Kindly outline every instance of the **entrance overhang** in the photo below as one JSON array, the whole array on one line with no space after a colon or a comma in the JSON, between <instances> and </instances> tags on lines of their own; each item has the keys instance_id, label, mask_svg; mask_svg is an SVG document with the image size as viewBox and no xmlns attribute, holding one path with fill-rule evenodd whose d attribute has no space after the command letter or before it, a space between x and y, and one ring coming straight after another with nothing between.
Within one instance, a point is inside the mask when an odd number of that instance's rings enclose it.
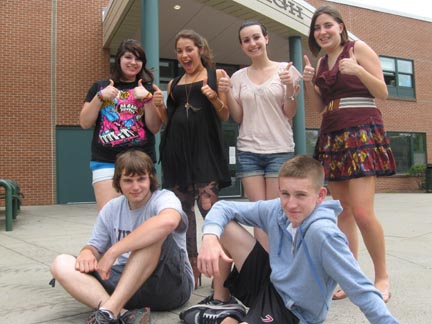
<instances>
[{"instance_id":1,"label":"entrance overhang","mask_svg":"<svg viewBox=\"0 0 432 324\"><path fill-rule=\"evenodd\" d=\"M270 36L269 53L273 60L286 61L289 55L288 42L288 36L299 36L303 38L307 36L311 18L315 9L305 1L297 0L234 0L230 1L214 0L160 0L159 5L159 33L160 57L175 59L173 47L175 33L184 28L192 28L207 38L214 52L217 61L221 63L242 64L249 64L248 58L242 53L237 39L238 28L242 21L254 18L259 20L266 25ZM141 9L141 0L113 0L105 10L103 25L103 47L109 49L113 55L122 39L131 38L140 39ZM177 11L173 9L176 4L181 4L181 9Z\"/></svg>"}]
</instances>

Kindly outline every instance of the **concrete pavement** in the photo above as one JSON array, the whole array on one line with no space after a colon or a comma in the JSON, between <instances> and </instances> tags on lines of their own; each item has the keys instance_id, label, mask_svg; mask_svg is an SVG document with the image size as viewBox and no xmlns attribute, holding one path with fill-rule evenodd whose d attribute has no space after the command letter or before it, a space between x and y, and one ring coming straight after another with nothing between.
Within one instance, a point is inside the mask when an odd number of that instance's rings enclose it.
<instances>
[{"instance_id":1,"label":"concrete pavement","mask_svg":"<svg viewBox=\"0 0 432 324\"><path fill-rule=\"evenodd\" d=\"M24 206L14 223L13 232L5 232L4 207L0 209L0 323L26 323L30 324L43 323L85 323L90 310L67 295L60 285L53 288L47 284L51 278L49 267L54 257L61 253L77 254L88 238L93 224L96 218L96 207L93 203L78 205ZM432 288L432 194L422 193L385 193L376 195L376 211L384 228L387 248L386 253L391 285L392 298L388 304L389 309L399 319L400 323L415 324L432 323L432 299L430 295ZM327 324L338 323L351 324L368 323L360 310L347 299L332 302ZM166 324L179 323L178 314L181 309L170 312L152 313L152 324ZM191 299L184 307L188 307L211 293L210 279L203 277L203 286L195 291ZM369 278L373 279L373 268L368 254L362 244L360 255L360 264ZM199 226L202 220L198 216Z\"/></svg>"}]
</instances>

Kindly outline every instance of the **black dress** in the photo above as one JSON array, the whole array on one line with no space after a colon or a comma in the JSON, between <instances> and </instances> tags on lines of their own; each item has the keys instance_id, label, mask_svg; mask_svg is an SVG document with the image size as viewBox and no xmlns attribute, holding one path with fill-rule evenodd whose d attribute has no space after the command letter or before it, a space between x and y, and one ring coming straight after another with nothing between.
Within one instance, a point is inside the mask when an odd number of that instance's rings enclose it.
<instances>
[{"instance_id":1,"label":"black dress","mask_svg":"<svg viewBox=\"0 0 432 324\"><path fill-rule=\"evenodd\" d=\"M163 175L163 187L170 188L177 186L184 188L190 185L209 183L215 180L219 185L219 189L230 185L231 181L223 141L222 127L221 122L212 104L201 91L202 81L184 85L177 84L181 76L173 80L171 87L171 93L167 101L168 122L165 130L162 135L160 153ZM208 70L208 85L216 91L216 70ZM185 109L187 99L186 90L189 92L189 103L193 108Z\"/></svg>"}]
</instances>

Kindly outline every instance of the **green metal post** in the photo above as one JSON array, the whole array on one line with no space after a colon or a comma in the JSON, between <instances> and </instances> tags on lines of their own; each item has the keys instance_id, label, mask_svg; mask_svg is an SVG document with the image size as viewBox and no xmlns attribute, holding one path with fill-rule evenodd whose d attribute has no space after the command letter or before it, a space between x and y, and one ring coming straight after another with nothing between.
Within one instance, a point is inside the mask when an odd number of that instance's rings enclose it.
<instances>
[{"instance_id":1,"label":"green metal post","mask_svg":"<svg viewBox=\"0 0 432 324\"><path fill-rule=\"evenodd\" d=\"M5 213L6 227L6 231L12 231L13 225L13 217L14 219L13 210L13 197L12 199L13 192L12 194L13 189L10 183L6 180L0 180L0 186L4 188L5 190Z\"/></svg>"},{"instance_id":2,"label":"green metal post","mask_svg":"<svg viewBox=\"0 0 432 324\"><path fill-rule=\"evenodd\" d=\"M154 83L159 86L160 75L159 50L159 0L141 0L141 42L143 45L147 59L147 65L154 75ZM160 132L156 134L155 138L156 156L158 162L159 160ZM155 165L159 180L161 178L161 168L159 163Z\"/></svg>"},{"instance_id":3,"label":"green metal post","mask_svg":"<svg viewBox=\"0 0 432 324\"><path fill-rule=\"evenodd\" d=\"M294 118L293 127L295 146L295 154L306 154L306 141L305 122L304 91L303 84L301 81L300 86L300 92L297 98L297 110L296 114ZM293 64L302 74L303 71L303 63L301 41L301 37L297 36L289 37L289 41L290 57Z\"/></svg>"}]
</instances>

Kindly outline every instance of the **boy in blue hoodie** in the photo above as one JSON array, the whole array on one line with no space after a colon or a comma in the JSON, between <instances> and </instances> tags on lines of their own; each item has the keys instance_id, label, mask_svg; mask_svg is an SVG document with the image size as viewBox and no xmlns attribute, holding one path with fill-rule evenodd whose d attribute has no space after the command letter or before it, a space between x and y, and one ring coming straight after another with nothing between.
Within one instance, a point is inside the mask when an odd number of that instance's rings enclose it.
<instances>
[{"instance_id":1,"label":"boy in blue hoodie","mask_svg":"<svg viewBox=\"0 0 432 324\"><path fill-rule=\"evenodd\" d=\"M214 299L208 298L201 303L191 307L180 314L180 318L187 323L209 323L222 324L245 322L250 324L267 323L271 322L288 324L307 323L323 323L327 316L334 289L338 283L353 303L357 305L371 323L399 323L390 313L379 292L364 274L349 249L346 237L339 229L336 220L342 209L339 201L331 200L324 201L327 191L324 185L324 172L320 163L311 157L299 155L287 161L281 168L279 174L279 186L280 198L272 200L255 202L243 202L221 201L214 205L205 220L203 227L203 238L198 260L198 269L207 276L214 276L215 284ZM264 250L251 234L239 224L262 228L269 235L269 251ZM239 304L222 302L230 299L230 293L250 308L246 316ZM230 274L225 264L235 263L234 270ZM225 282L225 287L219 283Z\"/></svg>"}]
</instances>

